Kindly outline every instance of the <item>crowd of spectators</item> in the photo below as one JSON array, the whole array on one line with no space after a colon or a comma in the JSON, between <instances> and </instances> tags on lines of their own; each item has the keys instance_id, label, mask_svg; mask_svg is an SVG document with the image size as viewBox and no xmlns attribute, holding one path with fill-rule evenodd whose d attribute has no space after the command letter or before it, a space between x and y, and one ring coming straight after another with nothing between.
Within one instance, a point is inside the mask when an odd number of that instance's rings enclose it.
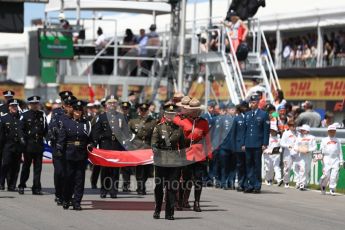
<instances>
[{"instance_id":1,"label":"crowd of spectators","mask_svg":"<svg viewBox=\"0 0 345 230\"><path fill-rule=\"evenodd\" d=\"M118 74L122 76L147 76L150 74L151 68L153 64L153 58L158 56L161 51L159 47L160 47L161 43L159 35L156 31L156 25L152 24L149 28L148 34L144 29L140 29L138 35L137 35L129 28L126 29L122 42L118 44ZM109 41L104 34L102 28L98 28L97 34L98 36L94 44L96 53L102 52L102 56L109 54L112 49L103 50L106 46ZM109 70L108 72L107 69L112 69L108 65L113 65L113 61L109 62L106 60L102 60L94 64L94 74L109 74Z\"/></svg>"}]
</instances>

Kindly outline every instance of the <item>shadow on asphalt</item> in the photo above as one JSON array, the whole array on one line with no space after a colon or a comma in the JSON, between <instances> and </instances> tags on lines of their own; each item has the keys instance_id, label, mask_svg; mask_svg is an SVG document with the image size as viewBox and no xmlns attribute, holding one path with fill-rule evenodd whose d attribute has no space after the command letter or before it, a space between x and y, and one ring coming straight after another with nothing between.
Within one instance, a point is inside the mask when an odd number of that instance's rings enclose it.
<instances>
[{"instance_id":1,"label":"shadow on asphalt","mask_svg":"<svg viewBox=\"0 0 345 230\"><path fill-rule=\"evenodd\" d=\"M274 195L283 194L282 192L270 191L266 190L262 190L261 193L262 194L269 194L271 195L274 194L272 195L276 194Z\"/></svg>"},{"instance_id":2,"label":"shadow on asphalt","mask_svg":"<svg viewBox=\"0 0 345 230\"><path fill-rule=\"evenodd\" d=\"M136 211L153 211L155 206L155 202L141 201L112 201L106 200L108 201L90 200L83 200L82 202L83 210L115 210Z\"/></svg>"},{"instance_id":3,"label":"shadow on asphalt","mask_svg":"<svg viewBox=\"0 0 345 230\"><path fill-rule=\"evenodd\" d=\"M16 197L13 196L0 196L0 200L1 198L4 199L12 199Z\"/></svg>"},{"instance_id":4,"label":"shadow on asphalt","mask_svg":"<svg viewBox=\"0 0 345 230\"><path fill-rule=\"evenodd\" d=\"M153 211L155 206L155 202L147 201L128 201L100 200L83 200L81 205L83 206L83 210L113 210L134 211ZM228 211L224 209L216 209L218 208L211 209L208 207L214 207L218 207L214 205L206 205L206 206L201 205L202 212L203 211L207 212L216 211ZM185 209L182 211L192 211L192 209ZM163 203L162 210L165 210L165 207ZM206 207L207 208L209 209L204 209L204 207Z\"/></svg>"}]
</instances>

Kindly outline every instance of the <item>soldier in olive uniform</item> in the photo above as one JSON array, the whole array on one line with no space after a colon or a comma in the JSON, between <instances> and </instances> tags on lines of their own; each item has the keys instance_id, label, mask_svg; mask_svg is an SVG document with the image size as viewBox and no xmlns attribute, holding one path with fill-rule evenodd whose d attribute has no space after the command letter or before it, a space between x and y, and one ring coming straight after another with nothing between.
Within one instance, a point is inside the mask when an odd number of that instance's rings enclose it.
<instances>
[{"instance_id":1,"label":"soldier in olive uniform","mask_svg":"<svg viewBox=\"0 0 345 230\"><path fill-rule=\"evenodd\" d=\"M65 162L61 153L57 151L56 143L57 141L60 119L64 116L72 116L73 110L72 105L76 99L70 91L63 91L59 93L62 103L62 108L57 108L52 111L52 115L51 120L48 127L48 139L53 151L54 178L55 196L55 201L58 205L62 205L63 188L64 178L64 172Z\"/></svg>"},{"instance_id":2,"label":"soldier in olive uniform","mask_svg":"<svg viewBox=\"0 0 345 230\"><path fill-rule=\"evenodd\" d=\"M151 139L153 130L157 123L157 120L148 115L149 104L145 103L142 103L138 105L139 111L139 117L135 119L129 120L129 126L131 130L135 135L135 137L133 141L133 145L132 145L134 149L146 149L151 148ZM142 165L136 167L137 192L138 194L142 195L146 195L146 188L145 184L152 170L152 165Z\"/></svg>"},{"instance_id":3,"label":"soldier in olive uniform","mask_svg":"<svg viewBox=\"0 0 345 230\"><path fill-rule=\"evenodd\" d=\"M3 153L2 160L1 174L0 183L0 190L4 190L5 186L5 181L7 179L8 191L15 191L17 179L20 167L20 163L21 155L25 146L25 141L23 129L23 123L20 119L20 115L18 111L18 99L12 99L8 101L9 109L9 113L5 114L1 116L0 139L0 149Z\"/></svg>"},{"instance_id":4,"label":"soldier in olive uniform","mask_svg":"<svg viewBox=\"0 0 345 230\"><path fill-rule=\"evenodd\" d=\"M63 188L63 208L68 209L72 201L74 210L80 210L82 209L80 205L84 192L85 180L85 175L86 161L88 156L87 151L87 147L90 142L91 123L83 117L83 112L85 103L79 100L73 102L73 112L71 117L67 116L60 118L56 148L59 155L62 155L65 162L64 174L65 173ZM72 195L73 197L73 203L72 200Z\"/></svg>"},{"instance_id":5,"label":"soldier in olive uniform","mask_svg":"<svg viewBox=\"0 0 345 230\"><path fill-rule=\"evenodd\" d=\"M126 142L128 142L130 138L130 132L126 120L122 114L116 111L117 107L117 101L113 95L106 102L106 112L102 113L98 118L93 128L92 136L93 138L93 145L96 146L98 145L100 149L113 150L124 151L125 149ZM111 198L116 198L118 193L119 173L119 168L109 167L101 167L101 185L102 183L100 198L106 198L107 193L109 193Z\"/></svg>"},{"instance_id":6,"label":"soldier in olive uniform","mask_svg":"<svg viewBox=\"0 0 345 230\"><path fill-rule=\"evenodd\" d=\"M28 98L30 109L22 114L21 119L23 123L24 127L24 131L26 143L26 147L24 153L24 162L22 166L20 181L18 188L19 194L24 194L24 190L27 181L29 177L31 164L33 161L34 173L32 191L33 195L42 195L41 190L41 184L40 180L42 168L42 160L44 148L44 140L43 140L47 133L47 125L45 113L39 109L40 96L34 96Z\"/></svg>"},{"instance_id":7,"label":"soldier in olive uniform","mask_svg":"<svg viewBox=\"0 0 345 230\"><path fill-rule=\"evenodd\" d=\"M172 104L166 104L164 107L164 113L165 121L157 125L154 129L151 142L154 155L155 175L155 184L156 184L154 192L155 196L155 210L153 216L154 219L159 219L164 196L163 188L166 187L166 196L165 219L174 220L174 210L176 194L179 187L179 183L181 167L186 162L186 158L184 146L185 142L183 131L178 125L174 124L173 120L176 114L177 106Z\"/></svg>"}]
</instances>

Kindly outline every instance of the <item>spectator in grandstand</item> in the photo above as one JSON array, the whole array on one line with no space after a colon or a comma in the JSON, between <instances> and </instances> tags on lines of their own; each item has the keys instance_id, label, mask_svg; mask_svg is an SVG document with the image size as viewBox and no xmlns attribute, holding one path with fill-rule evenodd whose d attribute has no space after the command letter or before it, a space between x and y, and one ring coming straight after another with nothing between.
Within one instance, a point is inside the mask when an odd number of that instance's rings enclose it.
<instances>
[{"instance_id":1,"label":"spectator in grandstand","mask_svg":"<svg viewBox=\"0 0 345 230\"><path fill-rule=\"evenodd\" d=\"M227 21L224 22L224 25L230 29L229 34L230 39L231 37L231 42L235 52L237 51L237 49L241 42L247 41L246 40L246 38L249 30L248 29L248 28L238 16L236 12L234 11L233 11L229 13L226 19Z\"/></svg>"},{"instance_id":2,"label":"spectator in grandstand","mask_svg":"<svg viewBox=\"0 0 345 230\"><path fill-rule=\"evenodd\" d=\"M324 118L321 123L321 127L325 128L333 124L334 122L334 114L332 112L328 111L327 111Z\"/></svg>"},{"instance_id":3,"label":"spectator in grandstand","mask_svg":"<svg viewBox=\"0 0 345 230\"><path fill-rule=\"evenodd\" d=\"M213 26L213 29L211 33L211 39L209 43L209 50L215 52L217 52L219 48L219 43L220 45L219 40L220 40L218 30L217 31L218 27L217 26Z\"/></svg>"},{"instance_id":4,"label":"spectator in grandstand","mask_svg":"<svg viewBox=\"0 0 345 230\"><path fill-rule=\"evenodd\" d=\"M321 118L320 114L313 110L313 105L310 101L306 101L303 105L305 112L302 113L297 117L296 122L297 127L301 126L305 124L309 125L311 127L320 127L321 123Z\"/></svg>"},{"instance_id":5,"label":"spectator in grandstand","mask_svg":"<svg viewBox=\"0 0 345 230\"><path fill-rule=\"evenodd\" d=\"M107 43L105 36L103 33L103 31L101 27L99 27L97 31L97 34L98 36L95 42L95 47L96 53L97 53L103 49L104 49Z\"/></svg>"},{"instance_id":6,"label":"spectator in grandstand","mask_svg":"<svg viewBox=\"0 0 345 230\"><path fill-rule=\"evenodd\" d=\"M149 46L148 51L147 50L149 59L150 58L153 58L157 56L158 55L160 51L159 48L161 44L160 40L159 35L156 31L157 27L156 28L156 24L152 24L149 29L151 31L147 34L148 40L147 45ZM153 60L147 60L145 64L147 68L148 71L150 71L153 63Z\"/></svg>"},{"instance_id":7,"label":"spectator in grandstand","mask_svg":"<svg viewBox=\"0 0 345 230\"><path fill-rule=\"evenodd\" d=\"M301 58L304 64L304 66L307 66L307 62L312 58L311 50L308 44L304 44L303 52L302 54L302 58Z\"/></svg>"},{"instance_id":8,"label":"spectator in grandstand","mask_svg":"<svg viewBox=\"0 0 345 230\"><path fill-rule=\"evenodd\" d=\"M278 88L274 94L274 103L273 103L276 108L277 111L279 107L280 106L285 105L287 101L284 98L284 94L282 90L279 89Z\"/></svg>"},{"instance_id":9,"label":"spectator in grandstand","mask_svg":"<svg viewBox=\"0 0 345 230\"><path fill-rule=\"evenodd\" d=\"M121 48L120 55L122 56L131 57L136 56L136 50L133 45L136 45L136 38L131 29L127 28L125 32L125 36L123 39L123 45L126 47ZM127 76L137 76L136 60L132 60L120 59L119 64L120 70L122 75Z\"/></svg>"},{"instance_id":10,"label":"spectator in grandstand","mask_svg":"<svg viewBox=\"0 0 345 230\"><path fill-rule=\"evenodd\" d=\"M139 36L137 36L136 40L138 52L139 57L146 57L147 55L147 51L146 47L148 42L148 37L146 34L145 29L140 29L139 34ZM146 65L145 67L146 62L143 60L138 60L137 62L137 66L146 69L148 69ZM139 75L145 75L145 73L139 73Z\"/></svg>"}]
</instances>

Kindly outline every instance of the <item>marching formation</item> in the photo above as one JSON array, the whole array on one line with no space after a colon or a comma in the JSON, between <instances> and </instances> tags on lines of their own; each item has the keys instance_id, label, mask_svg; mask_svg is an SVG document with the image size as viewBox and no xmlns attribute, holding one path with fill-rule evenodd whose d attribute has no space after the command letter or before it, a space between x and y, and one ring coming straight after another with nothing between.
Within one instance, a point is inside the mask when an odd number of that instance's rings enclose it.
<instances>
[{"instance_id":1,"label":"marching formation","mask_svg":"<svg viewBox=\"0 0 345 230\"><path fill-rule=\"evenodd\" d=\"M154 192L155 202L154 219L159 219L163 202L165 201L165 219L174 220L174 210L192 209L196 212L201 212L200 201L203 187L208 186L247 193L261 193L262 177L269 186L276 182L278 186L289 188L292 171L298 188L302 191L308 188L311 160L323 160L323 175L320 180L321 191L324 195L329 184L331 195L335 193L339 171L343 164L343 156L340 142L336 137L336 125L328 125L328 137L323 138L318 152L315 137L310 134L310 126L306 124L296 127L295 118L286 119L285 124L275 116L276 110L273 105L267 105L260 109L260 95L255 94L238 105L209 102L207 112L198 99L176 93L173 98L164 104L160 113L155 115L149 103L136 103L135 95L131 94L128 101L118 101L112 94L99 103L87 103L78 99L69 91L59 92L60 100L55 101L48 112L42 111L39 95L27 98L28 106L25 110L22 102L14 98L15 92L5 91L3 95L6 103L0 107L1 116L0 123L0 190L4 190L7 182L7 190L24 194L27 184L32 162L34 170L32 189L32 195L42 195L41 175L43 153L45 145L51 147L54 170L55 203L67 210L72 206L74 210L80 210L85 186L85 174L88 164L88 153L96 149L123 152L141 150L152 150L153 163L118 168L102 165L92 165L91 185L93 189L97 189L97 182L100 175L100 197L104 199L108 197L116 199L120 186L120 175L122 175L122 192L131 192L131 174L136 176L136 192L140 195L147 195L147 178L154 177L155 185ZM194 202L192 208L189 203L191 191L194 186Z\"/></svg>"}]
</instances>

